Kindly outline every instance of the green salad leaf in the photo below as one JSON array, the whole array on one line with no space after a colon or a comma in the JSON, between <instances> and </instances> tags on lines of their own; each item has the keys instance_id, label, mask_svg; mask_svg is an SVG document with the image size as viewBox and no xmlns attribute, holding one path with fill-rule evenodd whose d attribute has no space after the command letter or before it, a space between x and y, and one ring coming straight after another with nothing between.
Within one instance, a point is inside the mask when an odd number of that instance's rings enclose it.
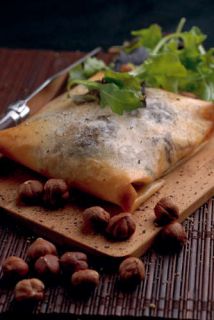
<instances>
[{"instance_id":1,"label":"green salad leaf","mask_svg":"<svg viewBox=\"0 0 214 320\"><path fill-rule=\"evenodd\" d=\"M161 34L160 38L153 36L156 34L151 27L134 32L131 34L138 36L135 47L141 44L149 50L149 56L141 66L138 67L131 73L136 77L140 78L148 86L162 88L170 91L177 92L187 91L195 94L200 98L211 101L214 101L214 48L210 48L207 52L203 46L204 41L207 37L201 31L198 27L193 27L188 31L182 31L185 22L185 18L182 18L175 32L164 36ZM153 41L152 44L146 40L146 35L149 34L152 40L152 36L158 41ZM135 49L131 43L130 50Z\"/></svg>"},{"instance_id":2,"label":"green salad leaf","mask_svg":"<svg viewBox=\"0 0 214 320\"><path fill-rule=\"evenodd\" d=\"M103 70L107 70L108 68L104 62L104 61L101 60L94 57L90 57L92 58L88 58L84 64L83 68L84 74L85 77L88 78L90 77L99 71Z\"/></svg>"},{"instance_id":3,"label":"green salad leaf","mask_svg":"<svg viewBox=\"0 0 214 320\"><path fill-rule=\"evenodd\" d=\"M153 87L161 87L167 90L172 91L177 91L178 89L179 81L185 79L187 72L185 68L180 61L178 57L170 52L163 52L158 54L151 58L148 58L142 66L138 70L138 77L145 81L148 86Z\"/></svg>"},{"instance_id":4,"label":"green salad leaf","mask_svg":"<svg viewBox=\"0 0 214 320\"><path fill-rule=\"evenodd\" d=\"M137 91L126 88L122 88L120 89L116 84L112 83L108 83L103 85L100 91L100 103L102 107L109 106L111 107L112 111L120 115L122 115L124 111L131 111L142 106L143 106L144 97L137 92Z\"/></svg>"},{"instance_id":5,"label":"green salad leaf","mask_svg":"<svg viewBox=\"0 0 214 320\"><path fill-rule=\"evenodd\" d=\"M128 73L123 73L117 72L110 70L109 70L105 72L104 81L108 82L109 83L115 83L118 87L123 88L127 88L136 90L140 91L142 86L141 87L141 83L138 78L133 76Z\"/></svg>"},{"instance_id":6,"label":"green salad leaf","mask_svg":"<svg viewBox=\"0 0 214 320\"><path fill-rule=\"evenodd\" d=\"M149 49L153 49L161 39L162 37L162 33L161 28L160 26L156 24L152 24L150 27L134 31L131 32L132 36L136 37L136 41L133 42L129 48L127 48L127 51L131 51L135 49L143 46Z\"/></svg>"},{"instance_id":7,"label":"green salad leaf","mask_svg":"<svg viewBox=\"0 0 214 320\"><path fill-rule=\"evenodd\" d=\"M88 58L84 64L71 70L69 74L68 89L75 84L81 84L87 87L88 91L86 94L76 97L76 102L81 102L94 100L98 100L102 108L107 106L111 108L113 112L121 115L126 111L131 111L137 108L146 106L145 100L145 96L142 92L142 85L164 89L174 92L191 92L200 98L205 100L214 101L214 47L206 51L203 45L206 37L198 27L193 27L187 31L183 31L184 26L186 19L182 17L174 33L167 34L163 34L160 26L153 24L147 28L132 31L133 40L123 46L123 50L129 53L135 52L135 49L142 47L148 52L148 56L140 66L135 66L134 70L122 73L114 71L107 67L104 62L95 58ZM102 81L91 81L87 79L100 70L104 70L104 77Z\"/></svg>"},{"instance_id":8,"label":"green salad leaf","mask_svg":"<svg viewBox=\"0 0 214 320\"><path fill-rule=\"evenodd\" d=\"M90 57L86 59L86 61L82 64L77 66L69 71L68 88L70 87L73 80L80 79L87 79L98 72L99 71L103 70L107 70L108 68L104 62L94 57Z\"/></svg>"},{"instance_id":9,"label":"green salad leaf","mask_svg":"<svg viewBox=\"0 0 214 320\"><path fill-rule=\"evenodd\" d=\"M89 80L74 80L71 84L79 84L83 85L87 87L89 91L85 96L85 100L88 101L90 96L94 95L95 99L98 98L101 107L111 107L112 111L120 115L121 115L126 111L131 111L137 108L145 106L145 98L141 90L141 83L139 79L127 73L119 73L112 71L106 71L102 82L98 82Z\"/></svg>"}]
</instances>

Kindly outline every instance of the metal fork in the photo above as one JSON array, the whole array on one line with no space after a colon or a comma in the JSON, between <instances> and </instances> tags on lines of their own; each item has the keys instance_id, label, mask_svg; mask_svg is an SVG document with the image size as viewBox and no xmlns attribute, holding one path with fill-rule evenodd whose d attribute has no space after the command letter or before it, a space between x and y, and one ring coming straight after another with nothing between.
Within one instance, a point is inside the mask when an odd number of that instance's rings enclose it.
<instances>
[{"instance_id":1,"label":"metal fork","mask_svg":"<svg viewBox=\"0 0 214 320\"><path fill-rule=\"evenodd\" d=\"M28 104L32 98L34 98L45 89L49 86L56 80L60 77L67 74L70 70L78 65L82 64L87 58L94 56L99 52L101 51L101 47L97 47L83 57L58 72L47 79L29 95L24 99L16 102L8 106L6 114L4 115L2 119L0 119L0 130L8 128L16 125L23 121L29 115L30 111Z\"/></svg>"}]
</instances>

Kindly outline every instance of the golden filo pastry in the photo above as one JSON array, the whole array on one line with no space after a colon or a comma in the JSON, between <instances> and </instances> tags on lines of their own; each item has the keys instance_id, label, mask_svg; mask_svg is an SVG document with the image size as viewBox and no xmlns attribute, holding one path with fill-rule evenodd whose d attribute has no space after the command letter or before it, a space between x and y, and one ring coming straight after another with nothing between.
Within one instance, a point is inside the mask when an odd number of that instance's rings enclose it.
<instances>
[{"instance_id":1,"label":"golden filo pastry","mask_svg":"<svg viewBox=\"0 0 214 320\"><path fill-rule=\"evenodd\" d=\"M146 88L146 107L121 115L114 114L110 108L102 108L95 102L77 104L74 98L76 94L84 93L84 89L80 86L69 95L66 93L53 100L38 113L23 123L16 127L0 131L0 152L26 166L40 173L45 176L65 179L69 186L77 188L100 198L116 204L126 211L133 211L145 200L160 188L164 184L163 176L182 161L190 157L208 138L213 128L214 108L213 103L187 97L164 91L160 89Z\"/></svg>"}]
</instances>

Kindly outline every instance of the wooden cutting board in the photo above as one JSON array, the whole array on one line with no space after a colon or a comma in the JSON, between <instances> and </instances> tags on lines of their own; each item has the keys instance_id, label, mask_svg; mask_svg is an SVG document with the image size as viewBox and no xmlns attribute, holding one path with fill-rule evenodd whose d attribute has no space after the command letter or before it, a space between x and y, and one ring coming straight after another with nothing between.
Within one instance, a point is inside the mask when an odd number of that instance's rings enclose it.
<instances>
[{"instance_id":1,"label":"wooden cutting board","mask_svg":"<svg viewBox=\"0 0 214 320\"><path fill-rule=\"evenodd\" d=\"M97 199L89 198L82 194L77 194L65 208L51 211L38 206L31 207L22 205L17 202L17 188L20 183L28 179L36 178L43 179L32 172L22 167L5 158L0 158L0 205L4 210L0 211L1 214L8 214L26 223L37 234L62 245L72 245L90 252L116 258L121 258L130 255L141 256L152 244L160 229L154 225L154 214L153 209L157 201L164 196L170 196L180 209L180 216L179 220L183 221L199 207L214 195L214 137L212 137L208 143L201 150L185 163L181 165L165 177L166 184L136 211L133 216L137 226L135 233L129 240L118 242L109 241L103 236L99 234L89 232L85 232L82 228L82 213L85 207L100 204ZM113 214L118 212L118 208L109 205L105 203L100 203L105 207Z\"/></svg>"},{"instance_id":2,"label":"wooden cutting board","mask_svg":"<svg viewBox=\"0 0 214 320\"><path fill-rule=\"evenodd\" d=\"M51 211L39 206L31 207L18 203L17 198L17 189L19 184L29 179L35 178L44 179L33 172L5 158L0 158L0 207L4 209L0 211L0 214L9 214L15 218L23 222L37 234L60 244L75 246L95 254L104 255L109 257L120 258L130 255L141 256L152 244L160 229L153 224L155 218L153 208L159 199L166 196L170 196L180 209L180 222L184 220L210 198L214 195L214 135L207 144L195 155L185 163L181 165L165 177L165 185L136 211L133 216L137 226L136 230L133 236L127 241L115 242L108 240L102 235L90 232L86 232L82 228L82 213L85 208L94 205L100 205L104 207L113 214L120 212L119 208L86 196L80 193L75 195L73 199L67 206L62 209ZM99 79L103 74L97 74L94 78ZM33 109L34 112L38 111Z\"/></svg>"}]
</instances>

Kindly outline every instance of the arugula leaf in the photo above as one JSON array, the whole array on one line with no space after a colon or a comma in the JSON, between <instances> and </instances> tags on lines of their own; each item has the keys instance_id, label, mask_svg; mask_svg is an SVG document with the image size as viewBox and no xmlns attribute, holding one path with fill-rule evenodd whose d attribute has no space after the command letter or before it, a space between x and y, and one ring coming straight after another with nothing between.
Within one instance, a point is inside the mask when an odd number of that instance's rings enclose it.
<instances>
[{"instance_id":1,"label":"arugula leaf","mask_svg":"<svg viewBox=\"0 0 214 320\"><path fill-rule=\"evenodd\" d=\"M84 76L83 67L81 63L80 65L78 65L69 71L68 85L69 87L69 85L73 80L78 79L85 79L85 74Z\"/></svg>"},{"instance_id":2,"label":"arugula leaf","mask_svg":"<svg viewBox=\"0 0 214 320\"><path fill-rule=\"evenodd\" d=\"M103 70L107 70L108 68L104 62L94 57L88 57L84 63L85 64L78 65L74 68L69 71L68 87L69 89L72 85L73 80L80 79L87 79L99 71Z\"/></svg>"},{"instance_id":3,"label":"arugula leaf","mask_svg":"<svg viewBox=\"0 0 214 320\"><path fill-rule=\"evenodd\" d=\"M160 87L168 90L177 92L178 90L179 79L183 79L187 76L187 72L185 68L181 63L177 56L169 52L164 52L157 55L146 60L141 69L142 73L137 76L144 80L148 86L156 87Z\"/></svg>"},{"instance_id":4,"label":"arugula leaf","mask_svg":"<svg viewBox=\"0 0 214 320\"><path fill-rule=\"evenodd\" d=\"M196 27L193 27L188 31L181 32L185 22L185 18L182 18L177 28L175 33L160 37L158 42L153 41L153 48L147 41L143 42L143 37L138 39L137 45L143 44L145 46L150 45L149 57L144 62L141 66L136 68L132 73L134 76L144 80L146 85L154 87L158 87L175 92L188 91L195 93L199 97L206 100L214 100L214 48L212 48L208 51L204 50L203 43L206 39L206 35L202 33L200 29ZM142 33L142 29L131 34L138 36ZM152 29L147 28L147 32Z\"/></svg>"},{"instance_id":5,"label":"arugula leaf","mask_svg":"<svg viewBox=\"0 0 214 320\"><path fill-rule=\"evenodd\" d=\"M105 72L104 81L105 81L109 83L111 83L111 82L116 84L120 87L123 88L121 87L131 88L137 90L141 90L141 84L139 80L139 79L136 78L128 73L121 73L110 70L108 70Z\"/></svg>"},{"instance_id":6,"label":"arugula leaf","mask_svg":"<svg viewBox=\"0 0 214 320\"><path fill-rule=\"evenodd\" d=\"M75 84L80 84L84 86L90 90L99 90L101 85L101 83L96 81L89 80L85 80L77 79L78 80L74 80L72 83L72 85Z\"/></svg>"},{"instance_id":7,"label":"arugula leaf","mask_svg":"<svg viewBox=\"0 0 214 320\"><path fill-rule=\"evenodd\" d=\"M89 95L94 94L99 97L101 107L105 107L107 106L111 108L113 112L122 115L124 111L131 111L137 108L145 106L145 98L141 90L141 83L139 79L132 76L132 75L107 71L103 80L103 82L98 82L87 80L77 80L73 81L73 84L81 84L85 86L89 89L89 93L85 95L87 99Z\"/></svg>"},{"instance_id":8,"label":"arugula leaf","mask_svg":"<svg viewBox=\"0 0 214 320\"><path fill-rule=\"evenodd\" d=\"M174 33L163 35L160 26L154 24L147 28L135 31L131 34L136 38L127 45L124 45L124 50L130 52L135 52L136 48L142 48L147 53L144 58L142 64L130 72L122 73L113 71L106 67L104 63L94 58L89 58L83 66L79 66L71 71L68 83L69 87L76 83L84 85L88 88L89 92L84 96L79 97L79 101L91 101L95 99L99 100L101 107L111 106L112 111L122 115L124 111L130 111L140 107L145 106L145 98L142 92L142 83L148 86L162 88L170 91L177 92L187 91L192 92L202 99L214 101L214 47L207 51L202 47L206 37L199 28L193 27L188 31L182 31L186 20L182 17ZM102 82L96 82L85 80L91 75L100 70L105 70L104 77Z\"/></svg>"},{"instance_id":9,"label":"arugula leaf","mask_svg":"<svg viewBox=\"0 0 214 320\"><path fill-rule=\"evenodd\" d=\"M179 56L181 61L186 68L189 69L193 70L197 70L197 66L199 62L200 63L202 55L201 54L199 50L199 46L202 45L203 41L207 38L206 37L198 28L194 27L188 32L182 32L180 36L183 41L184 45L183 49L177 52L178 56Z\"/></svg>"},{"instance_id":10,"label":"arugula leaf","mask_svg":"<svg viewBox=\"0 0 214 320\"><path fill-rule=\"evenodd\" d=\"M108 69L106 65L103 61L98 59L94 57L89 57L84 64L83 68L84 76L87 78L91 77L91 76L99 71L103 70L107 70Z\"/></svg>"},{"instance_id":11,"label":"arugula leaf","mask_svg":"<svg viewBox=\"0 0 214 320\"><path fill-rule=\"evenodd\" d=\"M100 101L101 107L110 106L113 112L118 113L116 114L122 115L124 111L131 111L142 106L143 106L142 102L139 95L134 91L125 88L121 89L113 83L108 83L110 84L105 84L100 91Z\"/></svg>"},{"instance_id":12,"label":"arugula leaf","mask_svg":"<svg viewBox=\"0 0 214 320\"><path fill-rule=\"evenodd\" d=\"M161 39L162 38L162 34L160 26L156 24L153 24L149 27L134 31L131 32L132 36L137 37L136 41L129 47L127 48L129 52L135 49L143 46L150 49L153 49Z\"/></svg>"},{"instance_id":13,"label":"arugula leaf","mask_svg":"<svg viewBox=\"0 0 214 320\"><path fill-rule=\"evenodd\" d=\"M214 101L214 49L211 49L202 55L200 61L197 65L197 67L196 71L192 72L192 76L188 84L191 88L194 93L199 95L202 99L210 101Z\"/></svg>"}]
</instances>

